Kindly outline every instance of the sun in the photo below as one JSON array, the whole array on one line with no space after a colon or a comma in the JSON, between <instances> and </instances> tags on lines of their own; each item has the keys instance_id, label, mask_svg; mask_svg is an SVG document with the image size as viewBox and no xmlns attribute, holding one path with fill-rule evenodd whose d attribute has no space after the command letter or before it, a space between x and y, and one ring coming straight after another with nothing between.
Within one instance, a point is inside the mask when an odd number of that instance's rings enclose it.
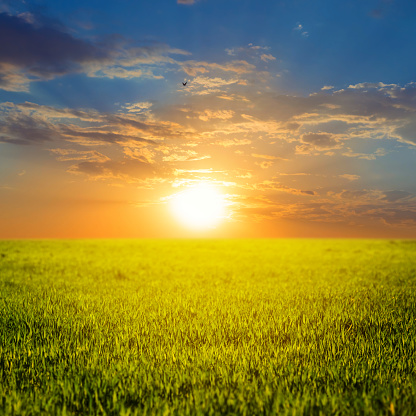
<instances>
[{"instance_id":1,"label":"sun","mask_svg":"<svg viewBox=\"0 0 416 416\"><path fill-rule=\"evenodd\" d=\"M224 196L212 185L208 183L200 183L172 196L170 203L171 209L175 217L184 225L190 228L199 230L213 228L225 217L225 203Z\"/></svg>"}]
</instances>

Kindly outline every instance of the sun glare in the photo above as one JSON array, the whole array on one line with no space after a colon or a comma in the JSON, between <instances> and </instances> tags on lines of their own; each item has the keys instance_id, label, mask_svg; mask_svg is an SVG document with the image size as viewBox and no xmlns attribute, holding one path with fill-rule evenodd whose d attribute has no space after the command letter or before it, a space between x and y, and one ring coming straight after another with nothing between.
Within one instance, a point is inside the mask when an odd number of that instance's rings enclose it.
<instances>
[{"instance_id":1,"label":"sun glare","mask_svg":"<svg viewBox=\"0 0 416 416\"><path fill-rule=\"evenodd\" d=\"M201 183L192 187L173 196L171 200L171 208L174 215L181 223L190 228L195 229L204 229L213 228L224 218L225 212L225 203L223 195L212 185L205 183Z\"/></svg>"}]
</instances>

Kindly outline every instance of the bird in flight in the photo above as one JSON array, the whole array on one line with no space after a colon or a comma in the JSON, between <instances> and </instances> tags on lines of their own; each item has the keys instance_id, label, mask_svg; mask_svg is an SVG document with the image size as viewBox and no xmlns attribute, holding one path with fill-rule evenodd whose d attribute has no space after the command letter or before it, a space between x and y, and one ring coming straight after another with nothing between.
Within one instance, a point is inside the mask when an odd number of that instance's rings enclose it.
<instances>
[{"instance_id":1,"label":"bird in flight","mask_svg":"<svg viewBox=\"0 0 416 416\"><path fill-rule=\"evenodd\" d=\"M186 82L182 82L183 86L186 86L187 84L187 80Z\"/></svg>"}]
</instances>

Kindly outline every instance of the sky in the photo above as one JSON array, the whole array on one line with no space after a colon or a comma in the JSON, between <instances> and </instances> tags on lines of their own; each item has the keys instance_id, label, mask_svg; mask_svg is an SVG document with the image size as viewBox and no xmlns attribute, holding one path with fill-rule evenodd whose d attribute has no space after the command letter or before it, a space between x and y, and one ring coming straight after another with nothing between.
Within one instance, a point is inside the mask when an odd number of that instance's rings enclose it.
<instances>
[{"instance_id":1,"label":"sky","mask_svg":"<svg viewBox=\"0 0 416 416\"><path fill-rule=\"evenodd\" d=\"M151 0L73 0L65 2L50 0L0 0L0 238L164 238L191 237L246 238L257 237L416 238L416 3L412 0L353 0L340 2L328 0ZM198 208L180 207L186 217L220 195L223 206L217 219L206 227L193 227L175 215L172 203L194 188L208 190Z\"/></svg>"}]
</instances>

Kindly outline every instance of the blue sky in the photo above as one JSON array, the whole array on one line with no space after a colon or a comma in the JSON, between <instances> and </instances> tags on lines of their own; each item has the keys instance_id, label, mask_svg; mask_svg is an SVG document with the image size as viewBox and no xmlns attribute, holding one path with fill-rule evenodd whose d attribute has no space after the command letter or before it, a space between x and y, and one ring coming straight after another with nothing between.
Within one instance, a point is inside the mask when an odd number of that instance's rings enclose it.
<instances>
[{"instance_id":1,"label":"blue sky","mask_svg":"<svg viewBox=\"0 0 416 416\"><path fill-rule=\"evenodd\" d=\"M162 1L0 1L0 206L7 214L8 222L3 224L3 237L60 236L182 236L186 232L169 220L166 204L171 194L199 181L214 183L227 195L230 211L223 225L212 236L395 236L412 237L416 235L416 187L415 183L416 109L416 5L413 1L387 0L337 2L323 1L166 0ZM95 215L97 209L109 216L105 225L98 224L84 233L78 230ZM120 225L118 219L126 215L137 226ZM69 216L71 227L55 226Z\"/></svg>"}]
</instances>

